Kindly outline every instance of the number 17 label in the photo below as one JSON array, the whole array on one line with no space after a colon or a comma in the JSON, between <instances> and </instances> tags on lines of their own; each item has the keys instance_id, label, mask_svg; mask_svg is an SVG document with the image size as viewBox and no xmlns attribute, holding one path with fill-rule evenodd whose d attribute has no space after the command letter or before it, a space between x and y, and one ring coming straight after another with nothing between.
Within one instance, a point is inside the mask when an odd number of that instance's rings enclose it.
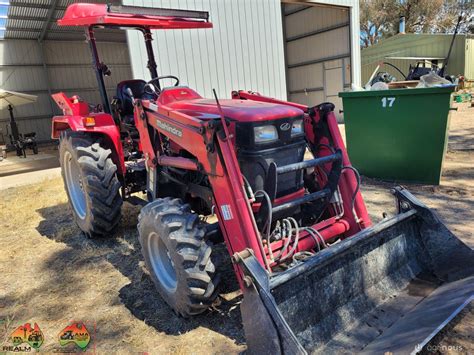
<instances>
[{"instance_id":1,"label":"number 17 label","mask_svg":"<svg viewBox=\"0 0 474 355\"><path fill-rule=\"evenodd\" d=\"M383 97L381 101L382 101L382 107L386 108L387 107L391 107L393 106L396 99L395 97Z\"/></svg>"}]
</instances>

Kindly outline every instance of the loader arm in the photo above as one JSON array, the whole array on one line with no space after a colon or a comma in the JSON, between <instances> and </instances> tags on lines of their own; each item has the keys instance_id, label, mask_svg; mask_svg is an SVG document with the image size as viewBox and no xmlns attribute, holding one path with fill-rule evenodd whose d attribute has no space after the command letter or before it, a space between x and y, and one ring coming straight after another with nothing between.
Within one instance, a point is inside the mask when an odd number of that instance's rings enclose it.
<instances>
[{"instance_id":1,"label":"loader arm","mask_svg":"<svg viewBox=\"0 0 474 355\"><path fill-rule=\"evenodd\" d=\"M158 106L146 100L136 100L136 107L140 108L142 104L145 110L135 114L135 120L143 120L146 124L138 122L137 127L143 141L150 140L148 126L152 127L161 134L171 139L183 148L194 153L199 170L207 174L211 184L219 222L230 255L248 248L254 249L256 258L265 266L263 247L258 243L259 237L254 218L245 194L239 168L230 165L234 163L232 157L233 152L229 147L230 142L224 140L219 132L220 122L218 117L212 120L203 121L179 112L174 111L164 105ZM158 169L160 158L163 166L164 155L157 154L154 162L148 163L149 169ZM151 157L155 156L152 146L147 144L144 147L144 153ZM169 166L180 167L178 160L169 158L164 161ZM242 285L241 270L237 270L237 276Z\"/></svg>"}]
</instances>

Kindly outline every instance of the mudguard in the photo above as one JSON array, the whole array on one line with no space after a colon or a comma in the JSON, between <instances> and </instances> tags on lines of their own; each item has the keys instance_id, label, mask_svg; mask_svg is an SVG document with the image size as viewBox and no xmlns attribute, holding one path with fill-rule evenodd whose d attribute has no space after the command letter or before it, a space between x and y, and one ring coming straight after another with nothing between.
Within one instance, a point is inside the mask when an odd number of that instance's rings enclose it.
<instances>
[{"instance_id":1,"label":"mudguard","mask_svg":"<svg viewBox=\"0 0 474 355\"><path fill-rule=\"evenodd\" d=\"M67 130L87 132L103 136L107 141L110 148L114 148L112 158L117 167L118 173L124 175L126 170L125 167L123 150L119 128L110 114L104 113L90 113L87 103L80 101L75 97L68 98L63 92L51 95L63 112L63 116L54 116L52 119L52 139L59 139L61 131ZM92 117L95 122L93 126L85 126L84 121L86 117Z\"/></svg>"}]
</instances>

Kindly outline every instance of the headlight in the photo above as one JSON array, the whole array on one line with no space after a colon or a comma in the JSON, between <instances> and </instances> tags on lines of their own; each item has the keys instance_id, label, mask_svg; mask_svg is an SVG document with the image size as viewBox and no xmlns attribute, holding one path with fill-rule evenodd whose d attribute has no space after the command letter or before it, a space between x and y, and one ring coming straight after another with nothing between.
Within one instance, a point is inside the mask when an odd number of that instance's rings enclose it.
<instances>
[{"instance_id":1,"label":"headlight","mask_svg":"<svg viewBox=\"0 0 474 355\"><path fill-rule=\"evenodd\" d=\"M264 126L254 127L255 143L261 143L274 141L278 139L278 135L276 127L272 125L267 125L269 126Z\"/></svg>"},{"instance_id":2,"label":"headlight","mask_svg":"<svg viewBox=\"0 0 474 355\"><path fill-rule=\"evenodd\" d=\"M293 123L291 133L292 136L295 136L304 133L303 122L303 120L295 120Z\"/></svg>"}]
</instances>

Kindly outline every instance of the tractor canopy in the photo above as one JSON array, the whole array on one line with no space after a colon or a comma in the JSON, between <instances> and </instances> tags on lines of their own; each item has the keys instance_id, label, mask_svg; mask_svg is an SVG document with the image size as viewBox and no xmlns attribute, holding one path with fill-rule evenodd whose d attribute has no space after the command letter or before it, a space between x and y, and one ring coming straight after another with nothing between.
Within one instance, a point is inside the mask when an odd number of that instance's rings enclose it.
<instances>
[{"instance_id":1,"label":"tractor canopy","mask_svg":"<svg viewBox=\"0 0 474 355\"><path fill-rule=\"evenodd\" d=\"M68 6L62 19L58 20L58 25L63 26L121 27L128 28L159 29L186 29L211 28L212 24L209 20L209 13L205 11L182 10L129 6L98 4L82 3L78 3Z\"/></svg>"}]
</instances>

